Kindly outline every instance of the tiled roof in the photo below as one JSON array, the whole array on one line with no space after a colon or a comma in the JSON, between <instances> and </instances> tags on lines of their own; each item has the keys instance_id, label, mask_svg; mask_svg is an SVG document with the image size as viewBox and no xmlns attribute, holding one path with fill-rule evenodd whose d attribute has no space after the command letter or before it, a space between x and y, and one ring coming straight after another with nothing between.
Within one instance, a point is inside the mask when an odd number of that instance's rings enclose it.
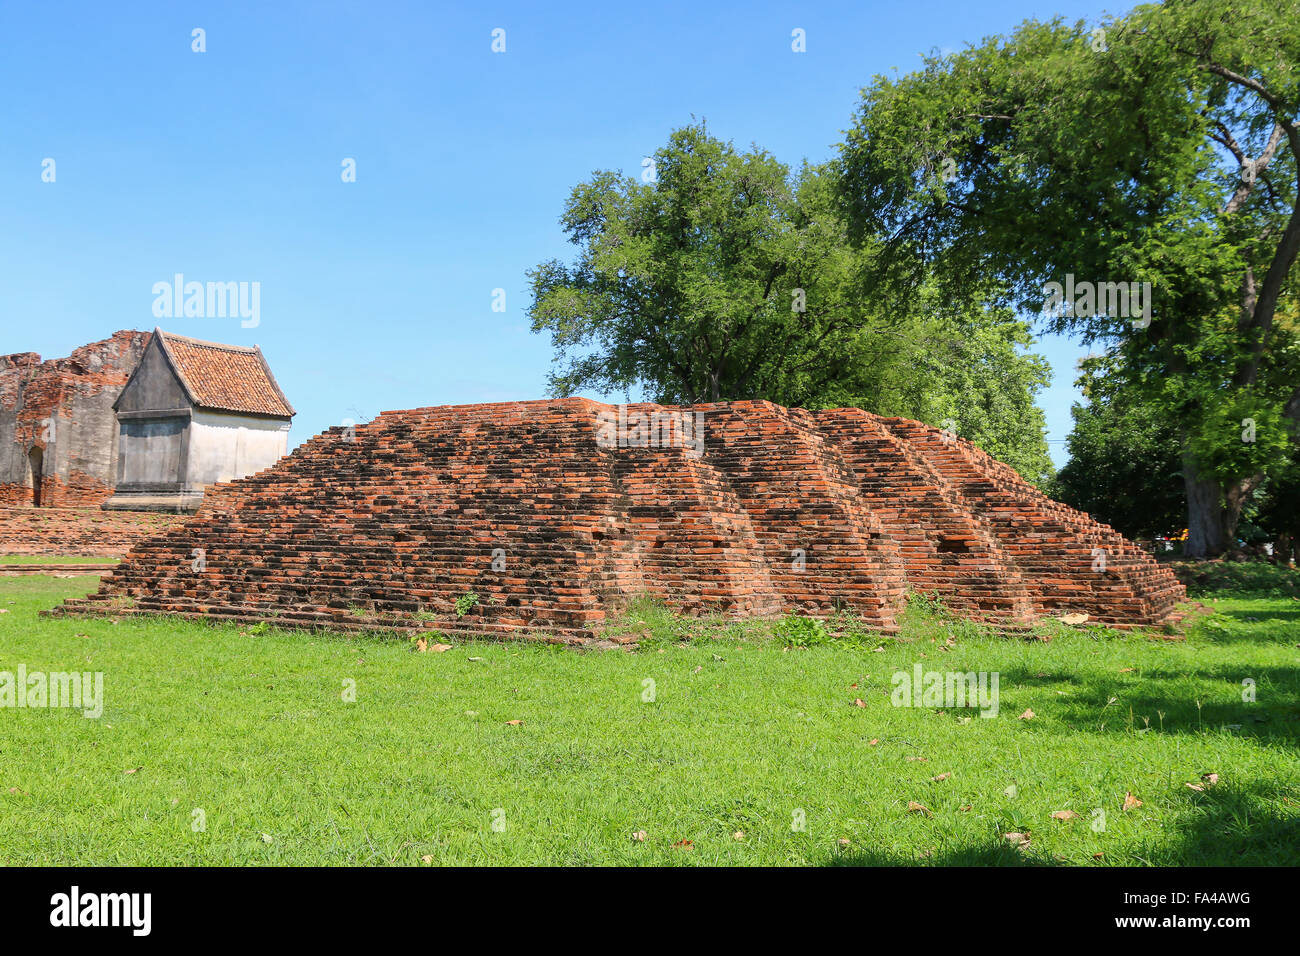
<instances>
[{"instance_id":1,"label":"tiled roof","mask_svg":"<svg viewBox=\"0 0 1300 956\"><path fill-rule=\"evenodd\" d=\"M199 408L290 418L294 412L276 382L259 348L249 348L202 341L155 330L161 345L194 402Z\"/></svg>"}]
</instances>

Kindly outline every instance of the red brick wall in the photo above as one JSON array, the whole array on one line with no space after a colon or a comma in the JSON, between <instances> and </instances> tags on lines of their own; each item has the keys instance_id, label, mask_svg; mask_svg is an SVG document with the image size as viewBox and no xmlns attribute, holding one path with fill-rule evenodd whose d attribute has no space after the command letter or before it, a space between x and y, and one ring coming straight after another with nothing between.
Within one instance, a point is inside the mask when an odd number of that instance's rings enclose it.
<instances>
[{"instance_id":1,"label":"red brick wall","mask_svg":"<svg viewBox=\"0 0 1300 956\"><path fill-rule=\"evenodd\" d=\"M266 472L209 490L199 513L166 533L140 542L94 596L64 607L72 612L153 612L353 629L438 628L492 633L549 632L556 639L586 641L633 597L647 593L689 613L713 611L732 616L769 616L793 611L823 617L842 609L885 631L894 628L908 588L937 593L962 615L1015 627L1046 614L1080 610L1100 620L1129 625L1163 622L1184 592L1171 575L1111 529L1045 497L973 446L918 423L877 417L855 409L810 413L756 401L702 405L704 447L699 457L681 444L610 448L601 417L614 409L581 398L556 401L429 408L387 413L348 436L338 428L317 437ZM455 601L473 591L479 606L458 617ZM676 413L655 405L632 405L628 412ZM1108 556L1103 570L1093 568L1098 548Z\"/></svg>"},{"instance_id":2,"label":"red brick wall","mask_svg":"<svg viewBox=\"0 0 1300 956\"><path fill-rule=\"evenodd\" d=\"M110 512L99 509L29 508L0 508L0 554L32 555L121 556L142 539L162 533L182 522L186 516L132 512Z\"/></svg>"},{"instance_id":3,"label":"red brick wall","mask_svg":"<svg viewBox=\"0 0 1300 956\"><path fill-rule=\"evenodd\" d=\"M34 352L0 357L0 432L13 437L0 464L0 505L31 506L32 490L27 484L28 454L34 446L44 452L41 504L46 507L92 507L110 498L116 477L113 451L118 423L111 407L134 370L151 337L151 332L119 331L110 338L78 348L68 357L42 362ZM54 442L47 440L52 423Z\"/></svg>"}]
</instances>

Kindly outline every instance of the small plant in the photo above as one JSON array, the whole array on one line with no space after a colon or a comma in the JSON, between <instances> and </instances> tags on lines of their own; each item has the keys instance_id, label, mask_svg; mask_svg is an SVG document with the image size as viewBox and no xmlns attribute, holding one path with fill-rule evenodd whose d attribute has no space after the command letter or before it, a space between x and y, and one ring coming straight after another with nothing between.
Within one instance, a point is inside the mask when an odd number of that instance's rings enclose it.
<instances>
[{"instance_id":1,"label":"small plant","mask_svg":"<svg viewBox=\"0 0 1300 956\"><path fill-rule=\"evenodd\" d=\"M266 621L261 621L247 629L249 634L258 636L266 634L270 630L270 626Z\"/></svg>"},{"instance_id":2,"label":"small plant","mask_svg":"<svg viewBox=\"0 0 1300 956\"><path fill-rule=\"evenodd\" d=\"M789 647L808 647L830 643L831 639L823 621L819 619L801 616L791 613L774 626L773 633Z\"/></svg>"},{"instance_id":3,"label":"small plant","mask_svg":"<svg viewBox=\"0 0 1300 956\"><path fill-rule=\"evenodd\" d=\"M474 592L468 592L456 600L455 607L455 611L458 618L462 618L479 604L479 596Z\"/></svg>"}]
</instances>

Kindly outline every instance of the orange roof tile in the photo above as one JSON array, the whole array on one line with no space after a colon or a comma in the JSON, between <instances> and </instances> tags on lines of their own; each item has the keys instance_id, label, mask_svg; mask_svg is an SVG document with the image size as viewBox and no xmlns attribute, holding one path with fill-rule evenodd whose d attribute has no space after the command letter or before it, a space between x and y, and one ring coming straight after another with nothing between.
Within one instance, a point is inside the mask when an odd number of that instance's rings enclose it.
<instances>
[{"instance_id":1,"label":"orange roof tile","mask_svg":"<svg viewBox=\"0 0 1300 956\"><path fill-rule=\"evenodd\" d=\"M196 406L208 409L288 418L295 414L275 380L259 348L248 348L209 342L176 335L156 329L162 347Z\"/></svg>"}]
</instances>

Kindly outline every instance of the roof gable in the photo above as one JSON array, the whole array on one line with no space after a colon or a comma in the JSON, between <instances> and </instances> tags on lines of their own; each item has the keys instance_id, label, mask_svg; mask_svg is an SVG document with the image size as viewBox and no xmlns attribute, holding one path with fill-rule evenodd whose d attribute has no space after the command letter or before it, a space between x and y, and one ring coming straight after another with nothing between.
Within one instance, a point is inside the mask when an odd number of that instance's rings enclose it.
<instances>
[{"instance_id":1,"label":"roof gable","mask_svg":"<svg viewBox=\"0 0 1300 956\"><path fill-rule=\"evenodd\" d=\"M280 389L258 346L248 348L204 341L172 334L155 328L154 337L195 406L202 409L289 418L296 414Z\"/></svg>"}]
</instances>

